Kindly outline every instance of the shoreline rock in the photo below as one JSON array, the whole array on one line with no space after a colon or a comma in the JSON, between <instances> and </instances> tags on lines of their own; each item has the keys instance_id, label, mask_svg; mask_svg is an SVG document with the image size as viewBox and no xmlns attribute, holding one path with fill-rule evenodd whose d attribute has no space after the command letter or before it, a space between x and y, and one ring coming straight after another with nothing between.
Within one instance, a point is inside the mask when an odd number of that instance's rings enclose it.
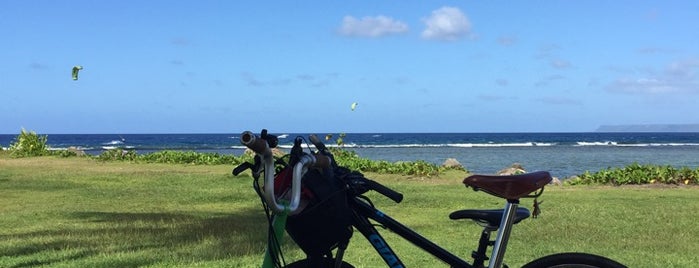
<instances>
[{"instance_id":1,"label":"shoreline rock","mask_svg":"<svg viewBox=\"0 0 699 268\"><path fill-rule=\"evenodd\" d=\"M81 157L86 156L86 152L85 154L84 150L80 149L79 148L74 146L71 146L67 148L67 151L74 153L75 153L76 156Z\"/></svg>"},{"instance_id":2,"label":"shoreline rock","mask_svg":"<svg viewBox=\"0 0 699 268\"><path fill-rule=\"evenodd\" d=\"M496 173L498 175L515 175L519 174L526 173L526 171L520 163L514 163L509 167L501 170Z\"/></svg>"},{"instance_id":3,"label":"shoreline rock","mask_svg":"<svg viewBox=\"0 0 699 268\"><path fill-rule=\"evenodd\" d=\"M463 166L457 159L453 158L447 158L442 164L441 166L447 168L452 168L461 169L465 168Z\"/></svg>"}]
</instances>

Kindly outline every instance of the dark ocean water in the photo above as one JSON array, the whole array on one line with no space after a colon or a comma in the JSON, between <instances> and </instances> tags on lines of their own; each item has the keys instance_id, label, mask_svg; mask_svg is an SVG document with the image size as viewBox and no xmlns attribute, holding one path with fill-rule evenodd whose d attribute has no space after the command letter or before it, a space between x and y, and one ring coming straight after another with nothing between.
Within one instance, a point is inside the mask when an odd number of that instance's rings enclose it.
<instances>
[{"instance_id":1,"label":"dark ocean water","mask_svg":"<svg viewBox=\"0 0 699 268\"><path fill-rule=\"evenodd\" d=\"M478 173L493 173L514 163L521 163L527 171L546 170L558 177L565 177L580 174L587 170L594 171L609 167L621 167L633 163L668 165L679 167L685 166L693 168L699 167L699 133L610 133L588 132L586 133L348 133L344 139L346 148L355 151L361 156L376 160L401 161L423 160L439 164L443 163L447 158L455 158L470 171ZM54 149L64 149L72 146L80 148L91 154L98 154L105 150L118 147L132 149L140 153L146 153L162 150L180 150L229 154L241 154L244 150L238 138L241 134L48 134L48 145ZM279 133L280 148L289 149L294 138L300 135L307 138L308 134L286 133ZM0 146L8 147L16 135L0 135ZM326 133L316 133L322 138ZM333 144L334 137L327 144Z\"/></svg>"}]
</instances>

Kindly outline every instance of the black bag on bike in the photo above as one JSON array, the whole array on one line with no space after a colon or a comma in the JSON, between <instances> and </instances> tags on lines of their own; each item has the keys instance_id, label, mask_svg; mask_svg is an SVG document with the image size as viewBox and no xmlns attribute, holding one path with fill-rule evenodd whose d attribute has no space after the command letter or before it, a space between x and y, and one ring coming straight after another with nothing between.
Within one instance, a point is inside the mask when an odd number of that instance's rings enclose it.
<instances>
[{"instance_id":1,"label":"black bag on bike","mask_svg":"<svg viewBox=\"0 0 699 268\"><path fill-rule=\"evenodd\" d=\"M350 210L347 199L347 192L344 183L334 175L332 168L321 169L310 169L304 176L302 180L303 191L308 193L304 198L308 198L306 207L299 213L288 217L286 227L286 231L301 249L309 256L321 256L329 252L340 244L347 243L352 235Z\"/></svg>"}]
</instances>

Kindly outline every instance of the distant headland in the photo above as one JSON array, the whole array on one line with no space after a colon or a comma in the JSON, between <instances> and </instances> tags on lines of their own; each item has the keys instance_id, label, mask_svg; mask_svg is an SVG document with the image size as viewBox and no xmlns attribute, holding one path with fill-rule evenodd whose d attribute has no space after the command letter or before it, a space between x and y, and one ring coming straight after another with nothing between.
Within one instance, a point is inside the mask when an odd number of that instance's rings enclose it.
<instances>
[{"instance_id":1,"label":"distant headland","mask_svg":"<svg viewBox=\"0 0 699 268\"><path fill-rule=\"evenodd\" d=\"M603 125L597 128L594 132L699 132L699 124L635 124L631 125Z\"/></svg>"}]
</instances>

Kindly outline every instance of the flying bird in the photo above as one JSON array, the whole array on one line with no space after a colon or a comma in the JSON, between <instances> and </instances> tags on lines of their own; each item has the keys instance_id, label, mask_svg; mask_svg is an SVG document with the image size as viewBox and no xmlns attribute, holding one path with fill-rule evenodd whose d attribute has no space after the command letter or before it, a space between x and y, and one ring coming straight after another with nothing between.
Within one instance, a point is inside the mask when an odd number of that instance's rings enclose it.
<instances>
[{"instance_id":1,"label":"flying bird","mask_svg":"<svg viewBox=\"0 0 699 268\"><path fill-rule=\"evenodd\" d=\"M351 109L353 112L356 108L358 104L357 102L353 102L351 105Z\"/></svg>"},{"instance_id":2,"label":"flying bird","mask_svg":"<svg viewBox=\"0 0 699 268\"><path fill-rule=\"evenodd\" d=\"M78 80L78 72L84 68L80 65L77 65L72 68L72 79L74 80Z\"/></svg>"}]
</instances>

